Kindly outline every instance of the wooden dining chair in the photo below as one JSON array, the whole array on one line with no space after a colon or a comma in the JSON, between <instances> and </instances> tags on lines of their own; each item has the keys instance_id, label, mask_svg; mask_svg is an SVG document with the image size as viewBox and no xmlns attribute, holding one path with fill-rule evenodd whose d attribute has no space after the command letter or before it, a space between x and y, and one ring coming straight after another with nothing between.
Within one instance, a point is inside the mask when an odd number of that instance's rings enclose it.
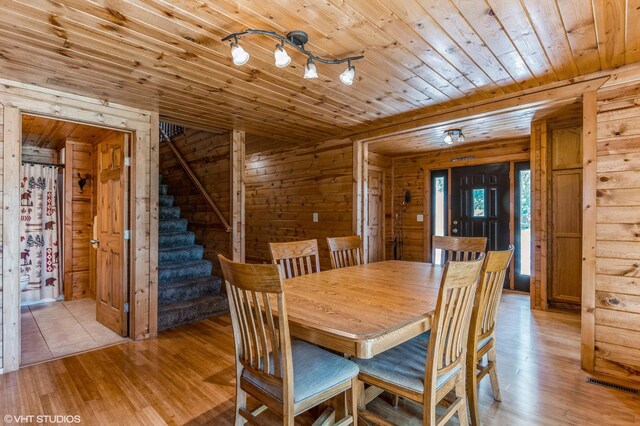
<instances>
[{"instance_id":1,"label":"wooden dining chair","mask_svg":"<svg viewBox=\"0 0 640 426\"><path fill-rule=\"evenodd\" d=\"M480 254L485 252L487 242L487 238L483 237L463 237L441 236L432 236L432 262L435 263L435 253L436 249L442 250L441 260L439 264L443 265L447 261L464 261L477 259Z\"/></svg>"},{"instance_id":2,"label":"wooden dining chair","mask_svg":"<svg viewBox=\"0 0 640 426\"><path fill-rule=\"evenodd\" d=\"M514 246L510 245L507 251L489 251L485 260L481 274L481 279L476 291L475 301L472 313L467 348L467 370L466 379L471 421L472 425L480 425L478 402L478 383L489 373L493 395L495 401L501 401L496 365L496 355L495 338L497 314L508 266L511 260L514 250ZM487 364L483 366L482 361L485 354L487 358Z\"/></svg>"},{"instance_id":3,"label":"wooden dining chair","mask_svg":"<svg viewBox=\"0 0 640 426\"><path fill-rule=\"evenodd\" d=\"M478 260L459 262L448 262L445 268L441 283L430 335L427 346L415 339L409 340L370 359L353 359L360 368L359 381L359 394L364 387L363 382L400 396L423 404L423 424L433 426L445 424L457 412L460 425L468 425L467 401L465 385L467 338L476 287L485 255L481 255ZM436 419L436 406L450 393L454 394L451 403L442 416ZM358 402L363 409L364 399Z\"/></svg>"},{"instance_id":4,"label":"wooden dining chair","mask_svg":"<svg viewBox=\"0 0 640 426\"><path fill-rule=\"evenodd\" d=\"M320 272L319 255L317 240L311 240L296 241L277 243L269 243L270 250L273 263L279 266L283 279L291 278L316 272Z\"/></svg>"},{"instance_id":5,"label":"wooden dining chair","mask_svg":"<svg viewBox=\"0 0 640 426\"><path fill-rule=\"evenodd\" d=\"M357 424L357 386L358 366L347 359L300 340L291 340L284 292L280 274L276 265L236 263L218 255L225 280L230 309L235 347L236 369L236 396L235 425L249 424L265 424L257 416L267 407L283 417L283 425L294 425L294 417L327 400L346 392L351 400L351 416L346 412L341 424ZM247 407L247 393L264 405L251 412ZM325 411L321 417L335 420L335 415ZM277 309L274 315L274 304Z\"/></svg>"},{"instance_id":6,"label":"wooden dining chair","mask_svg":"<svg viewBox=\"0 0 640 426\"><path fill-rule=\"evenodd\" d=\"M362 242L360 236L355 235L354 236L327 238L330 254L330 258L332 269L336 269L363 264L364 264Z\"/></svg>"}]
</instances>

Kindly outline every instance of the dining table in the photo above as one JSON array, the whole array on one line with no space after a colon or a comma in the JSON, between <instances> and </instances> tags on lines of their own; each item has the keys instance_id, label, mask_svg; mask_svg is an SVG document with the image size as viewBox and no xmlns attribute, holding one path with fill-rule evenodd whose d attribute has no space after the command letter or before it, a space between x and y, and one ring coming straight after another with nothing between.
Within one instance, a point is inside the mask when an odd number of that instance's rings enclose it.
<instances>
[{"instance_id":1,"label":"dining table","mask_svg":"<svg viewBox=\"0 0 640 426\"><path fill-rule=\"evenodd\" d=\"M428 263L393 260L389 260L318 272L283 280L290 332L292 336L347 355L367 359L402 343L430 329L436 306L441 279L445 267Z\"/></svg>"}]
</instances>

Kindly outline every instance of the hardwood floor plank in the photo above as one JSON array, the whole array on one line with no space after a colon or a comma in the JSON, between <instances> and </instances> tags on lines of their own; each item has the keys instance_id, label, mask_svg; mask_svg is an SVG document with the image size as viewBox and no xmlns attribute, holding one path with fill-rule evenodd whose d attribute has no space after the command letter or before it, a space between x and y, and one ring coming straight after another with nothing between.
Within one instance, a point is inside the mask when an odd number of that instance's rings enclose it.
<instances>
[{"instance_id":1,"label":"hardwood floor plank","mask_svg":"<svg viewBox=\"0 0 640 426\"><path fill-rule=\"evenodd\" d=\"M5 415L80 415L83 424L172 425L229 424L233 423L235 382L231 324L227 315L163 332L156 339L126 343L29 367L0 376L0 411ZM570 313L530 311L528 296L505 293L500 310L497 341L498 365L503 401L499 403L493 400L488 379L481 382L479 392L480 414L484 425L540 425L601 424L634 425L640 418L640 398L634 395L585 383L586 374L579 367L580 315ZM421 408L417 405L401 399L398 409L392 407L389 395L384 394L366 407L375 415L390 424L421 425ZM298 418L296 424L309 425L314 420L308 413ZM278 424L278 418L269 413L264 413L269 423Z\"/></svg>"}]
</instances>

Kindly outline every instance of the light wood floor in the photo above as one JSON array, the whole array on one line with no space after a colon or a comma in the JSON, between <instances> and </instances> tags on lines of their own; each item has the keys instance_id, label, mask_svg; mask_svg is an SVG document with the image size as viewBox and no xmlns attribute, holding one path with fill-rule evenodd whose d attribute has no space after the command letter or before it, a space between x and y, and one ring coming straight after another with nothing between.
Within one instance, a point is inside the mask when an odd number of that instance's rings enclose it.
<instances>
[{"instance_id":1,"label":"light wood floor","mask_svg":"<svg viewBox=\"0 0 640 426\"><path fill-rule=\"evenodd\" d=\"M228 315L162 333L159 338L142 342L130 342L25 368L17 372L0 376L0 412L4 415L80 415L84 424L140 424L151 425L172 424L231 424L233 415L234 375L231 329ZM585 375L579 368L579 317L575 314L529 311L527 297L509 294L504 297L500 312L498 331L498 364L503 403L494 403L490 396L488 382L483 382L480 389L481 415L484 425L627 425L640 424L640 398L630 394L585 383ZM407 425L420 424L419 407L402 401L398 409L392 409L383 396L367 407L392 423ZM309 416L298 420L300 424L310 424Z\"/></svg>"},{"instance_id":2,"label":"light wood floor","mask_svg":"<svg viewBox=\"0 0 640 426\"><path fill-rule=\"evenodd\" d=\"M128 340L96 321L96 300L88 298L69 301L61 301L38 304L22 307L21 320L21 365L28 365L94 349Z\"/></svg>"}]
</instances>

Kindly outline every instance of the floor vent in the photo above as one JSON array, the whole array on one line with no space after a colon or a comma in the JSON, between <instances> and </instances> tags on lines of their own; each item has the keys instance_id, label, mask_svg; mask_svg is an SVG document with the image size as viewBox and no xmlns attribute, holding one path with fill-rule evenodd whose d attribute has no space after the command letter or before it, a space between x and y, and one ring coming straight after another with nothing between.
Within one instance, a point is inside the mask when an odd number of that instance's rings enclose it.
<instances>
[{"instance_id":1,"label":"floor vent","mask_svg":"<svg viewBox=\"0 0 640 426\"><path fill-rule=\"evenodd\" d=\"M614 384L600 380L589 377L587 377L585 382L605 387L622 391L637 395L640 394L640 390Z\"/></svg>"}]
</instances>

